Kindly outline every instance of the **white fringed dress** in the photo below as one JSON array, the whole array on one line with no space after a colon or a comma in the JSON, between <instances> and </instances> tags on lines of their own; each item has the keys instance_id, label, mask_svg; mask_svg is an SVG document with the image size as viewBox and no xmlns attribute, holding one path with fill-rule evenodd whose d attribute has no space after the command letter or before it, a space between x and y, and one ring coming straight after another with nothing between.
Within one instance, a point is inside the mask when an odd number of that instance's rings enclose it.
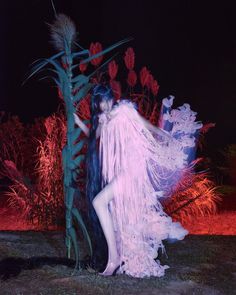
<instances>
[{"instance_id":1,"label":"white fringed dress","mask_svg":"<svg viewBox=\"0 0 236 295\"><path fill-rule=\"evenodd\" d=\"M144 125L138 114L134 103L126 99L122 99L116 104L108 115L102 112L99 116L99 123L102 125L99 146L99 158L101 167L102 183L102 187L111 182L114 177L116 177L113 200L109 204L109 210L111 214L115 230L117 246L120 257L120 263L125 262L121 265L118 273L124 273L133 277L148 277L153 276L160 277L164 275L168 265L161 265L157 257L159 248L165 250L162 241L168 238L172 238L182 240L189 232L178 222L173 222L171 217L166 214L158 198L163 195L171 194L170 188L174 186L178 180L184 167L187 167L187 159L188 155L185 152L185 148L194 144L194 140L191 134L200 126L194 127L195 122L192 123L193 129L187 137L185 133L185 140L176 140L173 136L173 140L165 141L157 140L149 130Z\"/></svg>"}]
</instances>

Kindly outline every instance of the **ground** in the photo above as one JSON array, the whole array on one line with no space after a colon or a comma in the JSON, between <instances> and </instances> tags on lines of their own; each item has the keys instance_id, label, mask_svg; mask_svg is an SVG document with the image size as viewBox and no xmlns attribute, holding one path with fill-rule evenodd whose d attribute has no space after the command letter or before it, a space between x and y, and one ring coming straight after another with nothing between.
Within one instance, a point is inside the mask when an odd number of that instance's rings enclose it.
<instances>
[{"instance_id":1,"label":"ground","mask_svg":"<svg viewBox=\"0 0 236 295\"><path fill-rule=\"evenodd\" d=\"M63 231L40 232L32 231L0 231L0 238L0 295L44 295L48 294L52 295L103 294L123 294L128 295L135 294L139 295L166 294L174 295L179 294L204 294L209 295L228 294L233 295L236 289L236 235L220 235L214 234L199 235L189 234L184 240L171 244L164 241L168 258L160 253L161 263L169 265L164 277L158 278L153 277L144 279L132 278L124 274L111 277L101 277L96 270L86 268L81 264L83 268L79 270L72 276L74 260L66 258ZM81 260L86 254L86 246L81 242Z\"/></svg>"}]
</instances>

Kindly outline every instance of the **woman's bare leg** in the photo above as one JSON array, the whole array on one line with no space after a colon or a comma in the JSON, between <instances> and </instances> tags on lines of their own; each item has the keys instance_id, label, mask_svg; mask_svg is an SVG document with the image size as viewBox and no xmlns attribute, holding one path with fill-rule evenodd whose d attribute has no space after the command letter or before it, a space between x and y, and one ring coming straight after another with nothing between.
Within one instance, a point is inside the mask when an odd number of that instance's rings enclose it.
<instances>
[{"instance_id":1,"label":"woman's bare leg","mask_svg":"<svg viewBox=\"0 0 236 295\"><path fill-rule=\"evenodd\" d=\"M106 239L108 247L108 261L107 266L105 270L102 274L105 275L111 275L115 269L116 269L119 264L119 255L117 251L117 247L116 242L114 230L112 218L108 208L108 203L113 199L114 183L117 179L113 179L110 183L103 188L101 192L99 192L92 202L95 210L98 217Z\"/></svg>"}]
</instances>

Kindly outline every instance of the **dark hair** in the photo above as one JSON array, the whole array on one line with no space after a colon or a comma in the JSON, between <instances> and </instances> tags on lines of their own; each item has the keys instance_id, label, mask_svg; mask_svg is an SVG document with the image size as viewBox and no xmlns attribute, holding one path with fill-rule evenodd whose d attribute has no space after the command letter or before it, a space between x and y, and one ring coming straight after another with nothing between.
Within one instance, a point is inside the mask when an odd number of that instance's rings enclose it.
<instances>
[{"instance_id":1,"label":"dark hair","mask_svg":"<svg viewBox=\"0 0 236 295\"><path fill-rule=\"evenodd\" d=\"M91 99L91 125L88 143L88 148L86 156L87 177L86 188L86 192L89 208L88 215L89 213L89 219L91 220L95 237L95 240L98 240L102 233L96 213L92 205L92 201L96 195L100 192L101 188L101 170L97 148L96 141L96 131L98 124L98 116L100 112L100 108L99 105L102 100L110 100L114 98L113 93L110 87L98 84L93 89Z\"/></svg>"},{"instance_id":2,"label":"dark hair","mask_svg":"<svg viewBox=\"0 0 236 295\"><path fill-rule=\"evenodd\" d=\"M114 99L114 96L111 88L110 87L98 84L93 89L93 94L94 108L98 110L99 110L99 104L102 100L106 100L106 101ZM93 108L93 105L92 106Z\"/></svg>"}]
</instances>

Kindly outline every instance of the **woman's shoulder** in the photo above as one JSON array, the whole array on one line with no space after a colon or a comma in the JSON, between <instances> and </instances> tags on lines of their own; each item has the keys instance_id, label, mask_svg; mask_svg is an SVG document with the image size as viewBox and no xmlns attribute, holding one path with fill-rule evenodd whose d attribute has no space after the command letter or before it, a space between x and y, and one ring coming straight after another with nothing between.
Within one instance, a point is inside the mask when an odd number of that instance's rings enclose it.
<instances>
[{"instance_id":1,"label":"woman's shoulder","mask_svg":"<svg viewBox=\"0 0 236 295\"><path fill-rule=\"evenodd\" d=\"M117 100L115 105L114 103L113 109L122 108L126 108L126 107L130 108L135 109L137 110L138 108L136 102L130 101L132 100L125 98L124 98Z\"/></svg>"},{"instance_id":2,"label":"woman's shoulder","mask_svg":"<svg viewBox=\"0 0 236 295\"><path fill-rule=\"evenodd\" d=\"M135 110L139 109L138 108L136 103L131 101L132 100L124 98L116 101L117 102L113 105L112 109L109 114L101 113L98 115L99 123L107 123L115 117L120 118L120 116L128 115L132 113L133 114Z\"/></svg>"}]
</instances>

